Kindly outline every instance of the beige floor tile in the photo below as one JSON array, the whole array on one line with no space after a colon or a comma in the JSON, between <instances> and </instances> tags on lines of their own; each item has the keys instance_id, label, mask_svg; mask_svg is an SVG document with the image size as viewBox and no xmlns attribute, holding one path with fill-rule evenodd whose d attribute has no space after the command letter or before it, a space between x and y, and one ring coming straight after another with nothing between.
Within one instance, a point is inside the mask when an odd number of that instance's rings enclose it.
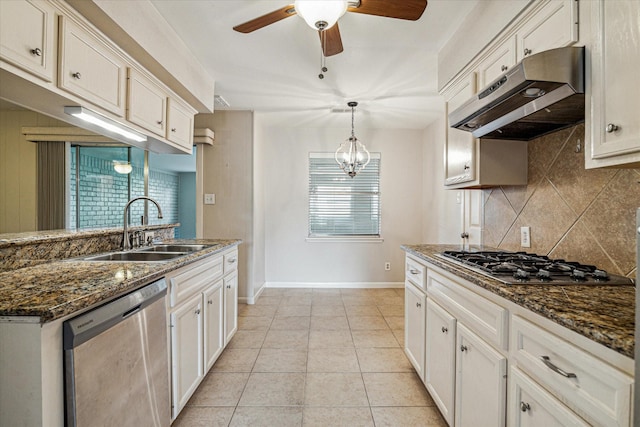
<instances>
[{"instance_id":1,"label":"beige floor tile","mask_svg":"<svg viewBox=\"0 0 640 427\"><path fill-rule=\"evenodd\" d=\"M303 404L303 400L305 384L305 373L252 373L248 381L239 403L239 406L295 406Z\"/></svg>"},{"instance_id":2,"label":"beige floor tile","mask_svg":"<svg viewBox=\"0 0 640 427\"><path fill-rule=\"evenodd\" d=\"M180 415L172 425L172 427L224 427L228 426L236 407L191 407L187 406L182 411Z\"/></svg>"},{"instance_id":3,"label":"beige floor tile","mask_svg":"<svg viewBox=\"0 0 640 427\"><path fill-rule=\"evenodd\" d=\"M398 342L401 348L404 348L404 330L398 330L400 329L396 330L392 330L392 332L394 336Z\"/></svg>"},{"instance_id":4,"label":"beige floor tile","mask_svg":"<svg viewBox=\"0 0 640 427\"><path fill-rule=\"evenodd\" d=\"M211 371L224 372L251 372L256 359L260 350L258 349L225 349L213 366Z\"/></svg>"},{"instance_id":5,"label":"beige floor tile","mask_svg":"<svg viewBox=\"0 0 640 427\"><path fill-rule=\"evenodd\" d=\"M405 294L405 288L403 287L399 288L394 288L394 292L399 296L404 298Z\"/></svg>"},{"instance_id":6,"label":"beige floor tile","mask_svg":"<svg viewBox=\"0 0 640 427\"><path fill-rule=\"evenodd\" d=\"M269 288L265 287L262 292L260 296L281 296L285 293L285 288Z\"/></svg>"},{"instance_id":7,"label":"beige floor tile","mask_svg":"<svg viewBox=\"0 0 640 427\"><path fill-rule=\"evenodd\" d=\"M376 427L389 427L404 426L427 427L447 427L447 425L436 407L381 407L379 408L371 408Z\"/></svg>"},{"instance_id":8,"label":"beige floor tile","mask_svg":"<svg viewBox=\"0 0 640 427\"><path fill-rule=\"evenodd\" d=\"M312 294L311 293L304 295L300 295L288 296L285 294L280 302L280 306L287 305L311 305L312 301Z\"/></svg>"},{"instance_id":9,"label":"beige floor tile","mask_svg":"<svg viewBox=\"0 0 640 427\"><path fill-rule=\"evenodd\" d=\"M235 412L229 427L298 427L302 425L303 409L300 407L238 407Z\"/></svg>"},{"instance_id":10,"label":"beige floor tile","mask_svg":"<svg viewBox=\"0 0 640 427\"><path fill-rule=\"evenodd\" d=\"M309 330L296 330L292 331L282 330L270 330L267 334L262 348L279 348L302 349L307 349L309 340Z\"/></svg>"},{"instance_id":11,"label":"beige floor tile","mask_svg":"<svg viewBox=\"0 0 640 427\"><path fill-rule=\"evenodd\" d=\"M351 331L355 347L360 348L396 347L399 347L399 343L391 330L385 329L387 330L355 330Z\"/></svg>"},{"instance_id":12,"label":"beige floor tile","mask_svg":"<svg viewBox=\"0 0 640 427\"><path fill-rule=\"evenodd\" d=\"M290 316L288 317L276 317L274 318L270 328L271 331L276 330L309 330L310 322L310 316Z\"/></svg>"},{"instance_id":13,"label":"beige floor tile","mask_svg":"<svg viewBox=\"0 0 640 427\"><path fill-rule=\"evenodd\" d=\"M332 305L343 306L343 303L341 295L330 295L314 294L312 300L312 305Z\"/></svg>"},{"instance_id":14,"label":"beige floor tile","mask_svg":"<svg viewBox=\"0 0 640 427\"><path fill-rule=\"evenodd\" d=\"M266 317L262 316L260 317L238 317L238 330L267 330L271 323L273 317Z\"/></svg>"},{"instance_id":15,"label":"beige floor tile","mask_svg":"<svg viewBox=\"0 0 640 427\"><path fill-rule=\"evenodd\" d=\"M307 364L307 352L304 350L280 349L265 349L267 348L261 350L255 363L253 368L253 372L305 372Z\"/></svg>"},{"instance_id":16,"label":"beige floor tile","mask_svg":"<svg viewBox=\"0 0 640 427\"><path fill-rule=\"evenodd\" d=\"M235 334L232 339L227 346L227 349L240 348L261 348L265 339L267 332L266 330L259 331L243 330L238 330Z\"/></svg>"},{"instance_id":17,"label":"beige floor tile","mask_svg":"<svg viewBox=\"0 0 640 427\"><path fill-rule=\"evenodd\" d=\"M289 297L294 296L309 296L313 294L314 289L312 288L283 288L283 296Z\"/></svg>"},{"instance_id":18,"label":"beige floor tile","mask_svg":"<svg viewBox=\"0 0 640 427\"><path fill-rule=\"evenodd\" d=\"M376 303L375 298L371 296L363 295L345 295L343 294L342 298L345 306L352 305L375 305Z\"/></svg>"},{"instance_id":19,"label":"beige floor tile","mask_svg":"<svg viewBox=\"0 0 640 427\"><path fill-rule=\"evenodd\" d=\"M295 316L311 316L311 306L306 304L304 305L283 305L279 306L274 316L282 317Z\"/></svg>"},{"instance_id":20,"label":"beige floor tile","mask_svg":"<svg viewBox=\"0 0 640 427\"><path fill-rule=\"evenodd\" d=\"M312 293L314 296L318 295L322 295L329 296L327 295L337 296L341 296L342 294L342 290L340 289L328 288L314 288L313 290L312 288Z\"/></svg>"},{"instance_id":21,"label":"beige floor tile","mask_svg":"<svg viewBox=\"0 0 640 427\"><path fill-rule=\"evenodd\" d=\"M333 348L354 347L353 339L349 330L345 329L346 330L329 331L315 330L311 330L309 337L309 348L324 348L329 349Z\"/></svg>"},{"instance_id":22,"label":"beige floor tile","mask_svg":"<svg viewBox=\"0 0 640 427\"><path fill-rule=\"evenodd\" d=\"M390 329L386 322L382 316L349 316L349 324L352 331L357 330L386 330Z\"/></svg>"},{"instance_id":23,"label":"beige floor tile","mask_svg":"<svg viewBox=\"0 0 640 427\"><path fill-rule=\"evenodd\" d=\"M388 288L383 288L381 289L368 289L368 295L379 299L386 298L394 298L398 296L394 289Z\"/></svg>"},{"instance_id":24,"label":"beige floor tile","mask_svg":"<svg viewBox=\"0 0 640 427\"><path fill-rule=\"evenodd\" d=\"M346 316L311 316L311 330L349 330L349 324Z\"/></svg>"},{"instance_id":25,"label":"beige floor tile","mask_svg":"<svg viewBox=\"0 0 640 427\"><path fill-rule=\"evenodd\" d=\"M344 317L346 314L344 306L342 304L338 305L318 305L314 302L311 307L311 316L339 316Z\"/></svg>"},{"instance_id":26,"label":"beige floor tile","mask_svg":"<svg viewBox=\"0 0 640 427\"><path fill-rule=\"evenodd\" d=\"M274 305L258 305L238 304L238 316L243 317L243 316L260 317L273 317L278 307Z\"/></svg>"},{"instance_id":27,"label":"beige floor tile","mask_svg":"<svg viewBox=\"0 0 640 427\"><path fill-rule=\"evenodd\" d=\"M186 406L236 406L238 403L249 377L249 373L239 373L217 372L211 371L205 378L194 394L188 402Z\"/></svg>"},{"instance_id":28,"label":"beige floor tile","mask_svg":"<svg viewBox=\"0 0 640 427\"><path fill-rule=\"evenodd\" d=\"M390 329L395 330L403 330L404 328L404 317L402 316L385 316L385 319Z\"/></svg>"},{"instance_id":29,"label":"beige floor tile","mask_svg":"<svg viewBox=\"0 0 640 427\"><path fill-rule=\"evenodd\" d=\"M303 413L303 426L306 427L374 427L373 419L370 408L366 407L343 408L309 407L305 407Z\"/></svg>"},{"instance_id":30,"label":"beige floor tile","mask_svg":"<svg viewBox=\"0 0 640 427\"><path fill-rule=\"evenodd\" d=\"M375 297L375 303L378 305L397 305L399 306L404 305L404 298L396 295L392 296L378 297Z\"/></svg>"},{"instance_id":31,"label":"beige floor tile","mask_svg":"<svg viewBox=\"0 0 640 427\"><path fill-rule=\"evenodd\" d=\"M371 407L378 406L434 406L434 403L428 394L424 385L416 374L412 373L364 373L362 374Z\"/></svg>"},{"instance_id":32,"label":"beige floor tile","mask_svg":"<svg viewBox=\"0 0 640 427\"><path fill-rule=\"evenodd\" d=\"M360 373L307 373L305 392L305 406L368 406L368 401L361 375Z\"/></svg>"},{"instance_id":33,"label":"beige floor tile","mask_svg":"<svg viewBox=\"0 0 640 427\"><path fill-rule=\"evenodd\" d=\"M317 372L321 373L338 372L360 372L357 355L354 348L326 348L316 349L310 348L308 353L307 372Z\"/></svg>"},{"instance_id":34,"label":"beige floor tile","mask_svg":"<svg viewBox=\"0 0 640 427\"><path fill-rule=\"evenodd\" d=\"M381 316L381 313L376 305L372 304L367 305L349 305L345 306L346 312L347 312L347 316L351 317L356 316Z\"/></svg>"},{"instance_id":35,"label":"beige floor tile","mask_svg":"<svg viewBox=\"0 0 640 427\"><path fill-rule=\"evenodd\" d=\"M255 303L255 305L273 305L278 306L280 303L282 299L282 295L273 296L263 293L263 295L258 298Z\"/></svg>"},{"instance_id":36,"label":"beige floor tile","mask_svg":"<svg viewBox=\"0 0 640 427\"><path fill-rule=\"evenodd\" d=\"M401 348L357 348L357 354L361 372L413 372L413 367L405 355Z\"/></svg>"},{"instance_id":37,"label":"beige floor tile","mask_svg":"<svg viewBox=\"0 0 640 427\"><path fill-rule=\"evenodd\" d=\"M377 307L384 317L385 316L404 316L404 304L400 305L381 305Z\"/></svg>"}]
</instances>

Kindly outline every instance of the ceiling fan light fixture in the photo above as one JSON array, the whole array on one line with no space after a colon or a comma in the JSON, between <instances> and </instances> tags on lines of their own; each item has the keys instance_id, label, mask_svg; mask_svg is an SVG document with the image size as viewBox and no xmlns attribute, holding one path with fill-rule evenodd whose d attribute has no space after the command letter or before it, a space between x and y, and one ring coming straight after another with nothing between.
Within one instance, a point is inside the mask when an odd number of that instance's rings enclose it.
<instances>
[{"instance_id":1,"label":"ceiling fan light fixture","mask_svg":"<svg viewBox=\"0 0 640 427\"><path fill-rule=\"evenodd\" d=\"M296 0L294 6L297 14L304 19L307 24L312 28L318 30L325 30L332 27L337 21L347 11L348 1L344 0Z\"/></svg>"}]
</instances>

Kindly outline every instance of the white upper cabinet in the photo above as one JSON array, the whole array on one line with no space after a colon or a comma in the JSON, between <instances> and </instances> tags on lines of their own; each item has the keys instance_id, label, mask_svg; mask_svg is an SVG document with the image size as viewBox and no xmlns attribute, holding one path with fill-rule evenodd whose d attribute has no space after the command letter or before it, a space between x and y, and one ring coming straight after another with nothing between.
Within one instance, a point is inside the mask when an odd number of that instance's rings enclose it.
<instances>
[{"instance_id":1,"label":"white upper cabinet","mask_svg":"<svg viewBox=\"0 0 640 427\"><path fill-rule=\"evenodd\" d=\"M480 90L485 87L503 73L516 64L516 37L511 37L501 43L484 59L483 59L478 67L478 87Z\"/></svg>"},{"instance_id":2,"label":"white upper cabinet","mask_svg":"<svg viewBox=\"0 0 640 427\"><path fill-rule=\"evenodd\" d=\"M136 70L130 68L128 78L127 120L128 120L162 137L165 137L166 130L167 93L157 84L152 80Z\"/></svg>"},{"instance_id":3,"label":"white upper cabinet","mask_svg":"<svg viewBox=\"0 0 640 427\"><path fill-rule=\"evenodd\" d=\"M126 83L126 61L103 41L89 32L83 29L71 20L63 17L61 21L60 54L58 82L59 87L104 109L120 117L124 116Z\"/></svg>"},{"instance_id":4,"label":"white upper cabinet","mask_svg":"<svg viewBox=\"0 0 640 427\"><path fill-rule=\"evenodd\" d=\"M168 98L168 108L166 134L166 138L170 141L190 151L192 150L193 142L193 127L194 113L187 107L174 98Z\"/></svg>"},{"instance_id":5,"label":"white upper cabinet","mask_svg":"<svg viewBox=\"0 0 640 427\"><path fill-rule=\"evenodd\" d=\"M49 3L42 1L0 1L0 58L48 82L53 82L56 61L55 42L55 12Z\"/></svg>"},{"instance_id":6,"label":"white upper cabinet","mask_svg":"<svg viewBox=\"0 0 640 427\"><path fill-rule=\"evenodd\" d=\"M555 48L568 46L578 41L578 16L577 12L578 4L577 0L549 0L538 3L543 4L523 25L517 32L517 57L518 61L529 55Z\"/></svg>"},{"instance_id":7,"label":"white upper cabinet","mask_svg":"<svg viewBox=\"0 0 640 427\"><path fill-rule=\"evenodd\" d=\"M445 185L455 185L475 180L475 139L470 132L463 131L458 129L452 128L448 120L448 114L460 106L474 95L476 91L476 78L475 73L471 73L451 87L445 94L447 121L447 128L445 146Z\"/></svg>"},{"instance_id":8,"label":"white upper cabinet","mask_svg":"<svg viewBox=\"0 0 640 427\"><path fill-rule=\"evenodd\" d=\"M590 141L590 150L586 155L586 168L621 165L634 166L640 165L640 89L635 74L640 67L640 1L635 0L613 1L598 0L589 3L591 10L591 65L590 102L587 106L586 125L586 132Z\"/></svg>"}]
</instances>

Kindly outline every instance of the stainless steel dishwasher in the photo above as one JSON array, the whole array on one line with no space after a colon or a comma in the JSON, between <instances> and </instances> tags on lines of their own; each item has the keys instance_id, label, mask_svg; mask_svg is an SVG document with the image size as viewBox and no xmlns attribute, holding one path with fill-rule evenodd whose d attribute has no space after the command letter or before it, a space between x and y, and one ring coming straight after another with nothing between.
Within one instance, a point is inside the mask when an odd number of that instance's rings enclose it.
<instances>
[{"instance_id":1,"label":"stainless steel dishwasher","mask_svg":"<svg viewBox=\"0 0 640 427\"><path fill-rule=\"evenodd\" d=\"M164 278L104 305L65 322L63 326L63 338L65 366L65 414L67 426L79 427L92 426L142 426L165 427L170 425L170 393L167 343L165 299L167 288Z\"/></svg>"}]
</instances>

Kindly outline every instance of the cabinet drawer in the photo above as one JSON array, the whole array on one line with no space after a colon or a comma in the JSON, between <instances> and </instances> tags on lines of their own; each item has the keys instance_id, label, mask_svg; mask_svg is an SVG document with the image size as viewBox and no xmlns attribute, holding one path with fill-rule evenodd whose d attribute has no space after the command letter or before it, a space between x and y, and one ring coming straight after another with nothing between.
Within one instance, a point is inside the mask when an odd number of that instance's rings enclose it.
<instances>
[{"instance_id":1,"label":"cabinet drawer","mask_svg":"<svg viewBox=\"0 0 640 427\"><path fill-rule=\"evenodd\" d=\"M61 27L59 73L59 87L80 97L121 117L124 115L125 103L125 92L126 66L125 61L103 42L68 19L61 18Z\"/></svg>"},{"instance_id":2,"label":"cabinet drawer","mask_svg":"<svg viewBox=\"0 0 640 427\"><path fill-rule=\"evenodd\" d=\"M128 84L127 119L132 122L164 138L166 135L166 124L167 96L161 87L149 78L133 69L129 69Z\"/></svg>"},{"instance_id":3,"label":"cabinet drawer","mask_svg":"<svg viewBox=\"0 0 640 427\"><path fill-rule=\"evenodd\" d=\"M204 286L212 282L223 275L223 260L221 255L215 257L206 259L175 271L165 276L169 283L170 306L173 307L192 295L197 292L201 291Z\"/></svg>"},{"instance_id":4,"label":"cabinet drawer","mask_svg":"<svg viewBox=\"0 0 640 427\"><path fill-rule=\"evenodd\" d=\"M405 268L406 278L423 290L426 290L426 267L415 260L407 256L406 259Z\"/></svg>"},{"instance_id":5,"label":"cabinet drawer","mask_svg":"<svg viewBox=\"0 0 640 427\"><path fill-rule=\"evenodd\" d=\"M235 250L228 252L224 254L224 273L225 275L232 271L233 271L237 270L238 266L238 251L236 248Z\"/></svg>"},{"instance_id":6,"label":"cabinet drawer","mask_svg":"<svg viewBox=\"0 0 640 427\"><path fill-rule=\"evenodd\" d=\"M512 353L518 366L544 387L557 396L568 406L587 420L598 425L615 426L630 426L630 410L633 379L584 351L524 319L513 315L512 322Z\"/></svg>"},{"instance_id":7,"label":"cabinet drawer","mask_svg":"<svg viewBox=\"0 0 640 427\"><path fill-rule=\"evenodd\" d=\"M432 298L445 308L460 321L487 341L497 347L506 350L508 346L508 311L504 308L469 290L452 280L432 270L428 270L427 289L428 296Z\"/></svg>"}]
</instances>

